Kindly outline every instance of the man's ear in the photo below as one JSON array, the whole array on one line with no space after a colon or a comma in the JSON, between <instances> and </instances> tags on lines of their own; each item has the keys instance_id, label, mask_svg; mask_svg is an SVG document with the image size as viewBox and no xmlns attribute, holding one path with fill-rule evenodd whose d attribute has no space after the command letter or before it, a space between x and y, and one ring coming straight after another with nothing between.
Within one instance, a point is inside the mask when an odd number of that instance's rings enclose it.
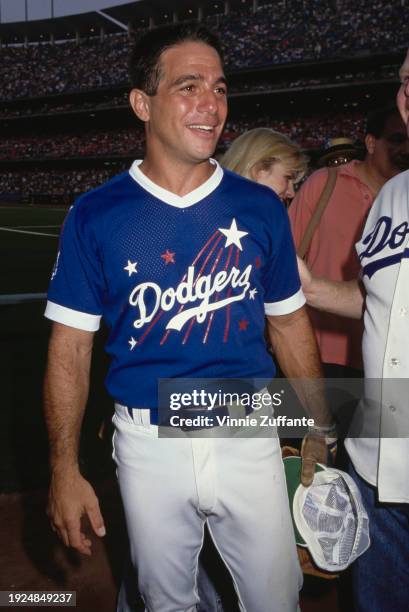
<instances>
[{"instance_id":1,"label":"man's ear","mask_svg":"<svg viewBox=\"0 0 409 612\"><path fill-rule=\"evenodd\" d=\"M365 145L368 152L368 153L372 155L374 152L376 144L376 140L374 136L371 134L367 134L365 137Z\"/></svg>"},{"instance_id":2,"label":"man's ear","mask_svg":"<svg viewBox=\"0 0 409 612\"><path fill-rule=\"evenodd\" d=\"M145 122L149 121L150 117L150 112L149 97L146 93L141 90L137 89L132 89L129 95L129 99L130 105L136 115L141 121Z\"/></svg>"}]
</instances>

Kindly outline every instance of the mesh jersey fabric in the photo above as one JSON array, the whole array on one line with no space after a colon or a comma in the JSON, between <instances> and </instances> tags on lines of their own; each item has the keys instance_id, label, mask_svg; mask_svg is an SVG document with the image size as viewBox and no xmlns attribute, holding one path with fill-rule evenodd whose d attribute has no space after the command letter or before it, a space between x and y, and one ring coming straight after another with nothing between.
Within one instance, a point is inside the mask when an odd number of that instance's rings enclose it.
<instances>
[{"instance_id":1,"label":"mesh jersey fabric","mask_svg":"<svg viewBox=\"0 0 409 612\"><path fill-rule=\"evenodd\" d=\"M159 378L190 377L221 377L272 378L275 368L264 344L264 314L289 314L304 304L286 210L272 191L216 166L218 180L200 187L199 200L179 206L161 188L151 189L138 180L137 171L123 173L78 199L68 214L63 228L57 260L50 283L46 316L61 323L90 331L96 331L102 316L110 330L106 348L112 359L106 383L109 392L117 402L129 406L155 408L157 404L157 382Z\"/></svg>"}]
</instances>

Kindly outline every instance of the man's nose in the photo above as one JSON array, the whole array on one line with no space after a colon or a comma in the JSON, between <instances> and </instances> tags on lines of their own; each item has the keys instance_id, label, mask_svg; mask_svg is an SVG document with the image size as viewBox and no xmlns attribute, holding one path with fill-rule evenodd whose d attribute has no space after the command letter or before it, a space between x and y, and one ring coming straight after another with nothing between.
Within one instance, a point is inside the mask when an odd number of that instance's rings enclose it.
<instances>
[{"instance_id":1,"label":"man's nose","mask_svg":"<svg viewBox=\"0 0 409 612\"><path fill-rule=\"evenodd\" d=\"M217 100L215 92L211 90L205 90L200 97L198 108L203 112L208 112L214 115L217 111Z\"/></svg>"}]
</instances>

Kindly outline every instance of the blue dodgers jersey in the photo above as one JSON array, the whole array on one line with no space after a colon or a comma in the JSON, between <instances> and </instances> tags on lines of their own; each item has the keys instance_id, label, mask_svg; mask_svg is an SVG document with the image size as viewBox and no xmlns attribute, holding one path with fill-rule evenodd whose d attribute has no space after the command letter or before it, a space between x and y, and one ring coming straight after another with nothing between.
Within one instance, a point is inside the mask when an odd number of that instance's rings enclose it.
<instances>
[{"instance_id":1,"label":"blue dodgers jersey","mask_svg":"<svg viewBox=\"0 0 409 612\"><path fill-rule=\"evenodd\" d=\"M46 316L55 321L84 330L95 331L102 316L110 331L106 349L112 359L106 383L109 392L116 401L128 406L156 408L157 404L158 380L162 378L272 378L275 373L274 363L266 349L264 337L265 314L286 314L298 309L305 301L300 286L295 254L286 211L282 203L269 188L259 185L217 166L210 180L186 196L179 197L155 185L139 169L135 161L130 171L119 175L100 187L80 197L70 209L63 227L58 254L49 289Z\"/></svg>"}]
</instances>

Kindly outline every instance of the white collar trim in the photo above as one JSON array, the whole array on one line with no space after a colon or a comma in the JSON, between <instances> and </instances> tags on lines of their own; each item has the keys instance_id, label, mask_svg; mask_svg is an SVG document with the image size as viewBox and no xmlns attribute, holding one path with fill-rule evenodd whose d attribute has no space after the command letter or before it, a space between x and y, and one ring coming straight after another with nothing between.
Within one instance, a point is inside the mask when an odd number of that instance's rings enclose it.
<instances>
[{"instance_id":1,"label":"white collar trim","mask_svg":"<svg viewBox=\"0 0 409 612\"><path fill-rule=\"evenodd\" d=\"M150 179L140 170L139 166L143 160L135 160L129 170L130 176L144 189L157 198L169 205L179 208L185 208L195 204L202 200L215 190L220 183L223 177L223 170L216 160L210 158L210 163L216 167L211 176L200 186L184 196L179 196L159 186Z\"/></svg>"}]
</instances>

